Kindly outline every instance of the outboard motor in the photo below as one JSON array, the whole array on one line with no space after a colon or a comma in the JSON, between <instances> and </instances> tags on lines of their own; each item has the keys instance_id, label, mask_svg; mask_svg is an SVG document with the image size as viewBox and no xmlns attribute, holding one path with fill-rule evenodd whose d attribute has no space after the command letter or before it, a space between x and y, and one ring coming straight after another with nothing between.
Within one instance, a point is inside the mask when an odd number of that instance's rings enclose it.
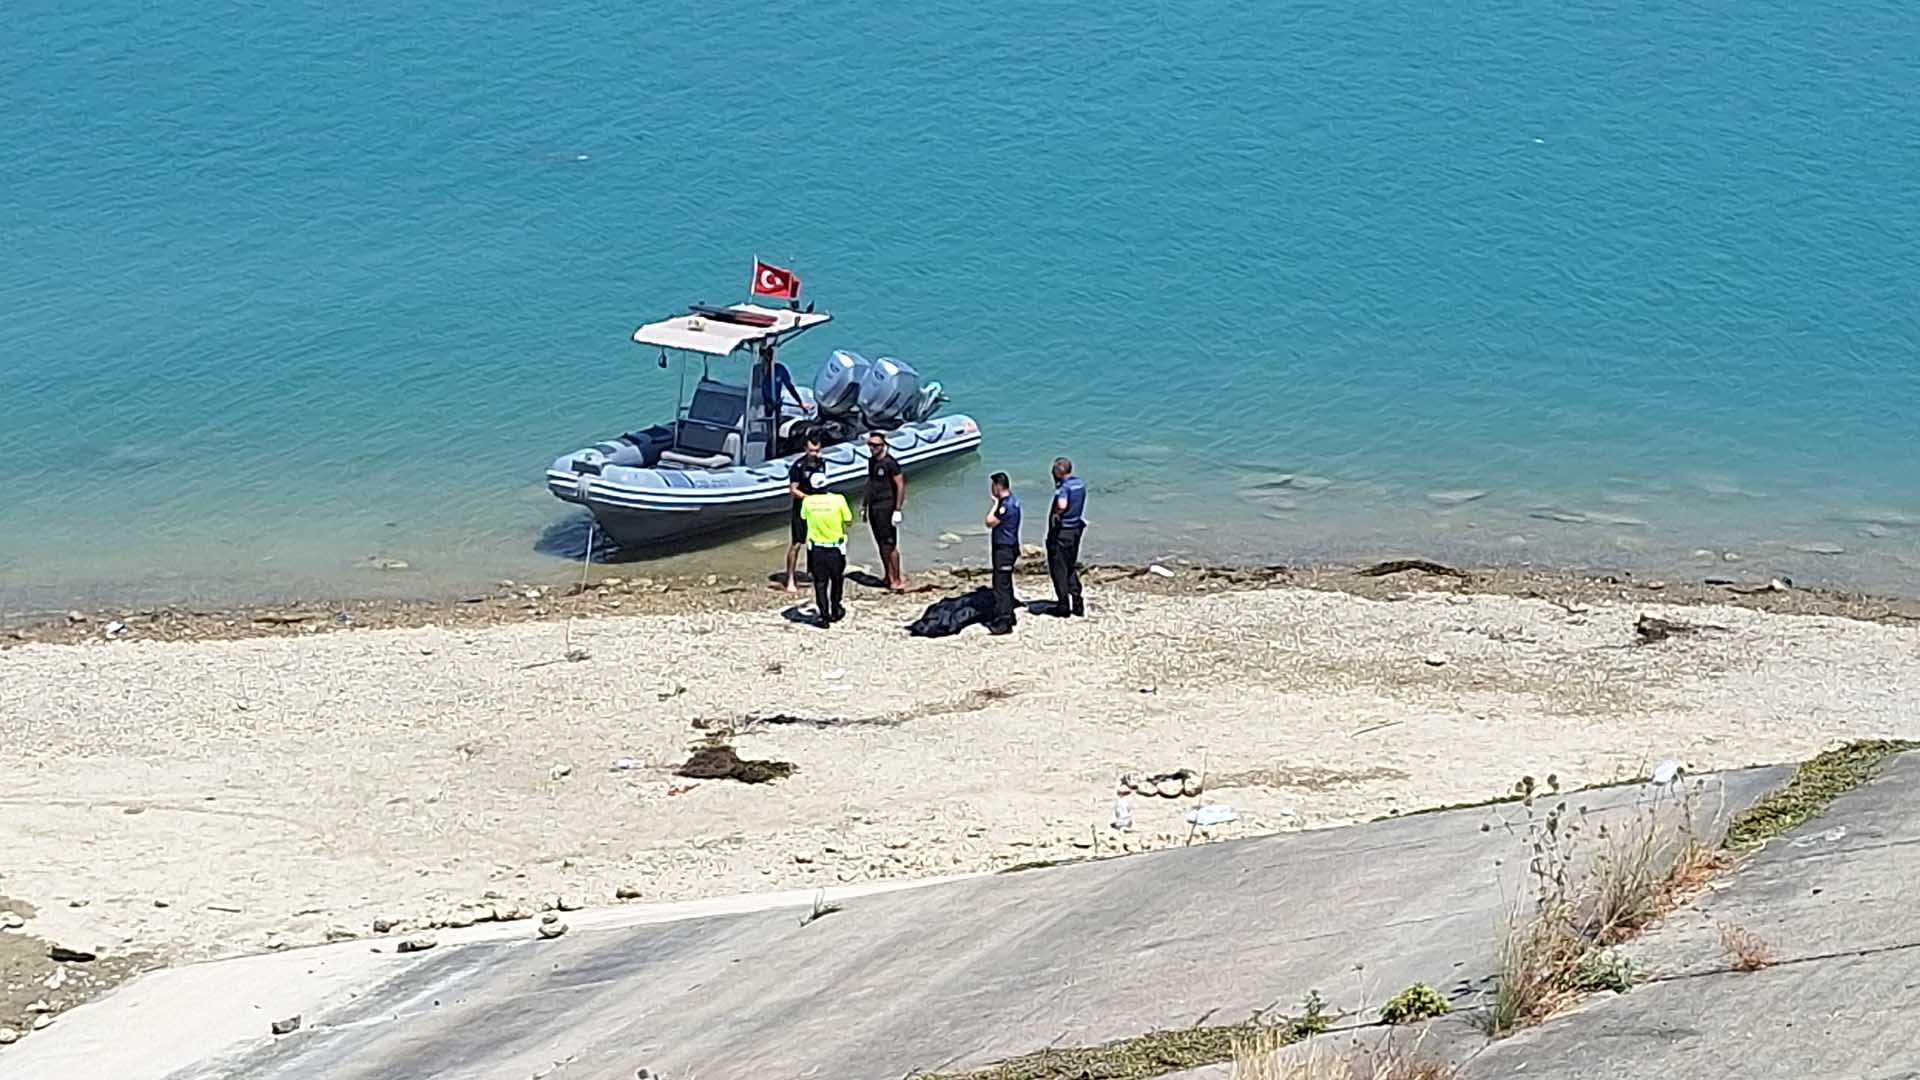
<instances>
[{"instance_id":1,"label":"outboard motor","mask_svg":"<svg viewBox=\"0 0 1920 1080\"><path fill-rule=\"evenodd\" d=\"M930 419L948 399L941 383L934 381L923 386L918 395L910 404L905 416L907 422L916 422Z\"/></svg>"},{"instance_id":2,"label":"outboard motor","mask_svg":"<svg viewBox=\"0 0 1920 1080\"><path fill-rule=\"evenodd\" d=\"M869 424L879 427L893 427L908 419L908 414L921 397L921 386L918 372L904 361L883 356L870 364L860 385L859 406Z\"/></svg>"},{"instance_id":3,"label":"outboard motor","mask_svg":"<svg viewBox=\"0 0 1920 1080\"><path fill-rule=\"evenodd\" d=\"M835 350L817 373L813 383L813 392L818 414L823 417L842 417L851 414L860 403L863 383L872 365L865 357L847 350Z\"/></svg>"}]
</instances>

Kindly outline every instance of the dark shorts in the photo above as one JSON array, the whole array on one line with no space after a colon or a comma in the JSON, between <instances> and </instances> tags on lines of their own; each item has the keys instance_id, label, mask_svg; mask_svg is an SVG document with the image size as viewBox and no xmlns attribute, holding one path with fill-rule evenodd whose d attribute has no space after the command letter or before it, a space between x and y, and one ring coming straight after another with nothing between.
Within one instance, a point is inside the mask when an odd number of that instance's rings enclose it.
<instances>
[{"instance_id":1,"label":"dark shorts","mask_svg":"<svg viewBox=\"0 0 1920 1080\"><path fill-rule=\"evenodd\" d=\"M897 547L897 528L892 521L893 507L884 508L870 508L869 513L871 529L877 546L883 550Z\"/></svg>"},{"instance_id":2,"label":"dark shorts","mask_svg":"<svg viewBox=\"0 0 1920 1080\"><path fill-rule=\"evenodd\" d=\"M790 519L790 543L795 544L801 544L807 542L807 527L801 513L801 500L794 499Z\"/></svg>"}]
</instances>

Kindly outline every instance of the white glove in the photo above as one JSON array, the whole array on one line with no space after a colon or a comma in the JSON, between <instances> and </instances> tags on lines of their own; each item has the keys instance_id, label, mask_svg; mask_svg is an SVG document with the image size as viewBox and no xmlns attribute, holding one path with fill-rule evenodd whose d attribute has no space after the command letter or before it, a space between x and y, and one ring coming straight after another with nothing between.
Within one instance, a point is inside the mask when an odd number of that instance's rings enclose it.
<instances>
[{"instance_id":1,"label":"white glove","mask_svg":"<svg viewBox=\"0 0 1920 1080\"><path fill-rule=\"evenodd\" d=\"M903 513L898 510L892 511L891 520L892 525L899 526L903 520Z\"/></svg>"}]
</instances>

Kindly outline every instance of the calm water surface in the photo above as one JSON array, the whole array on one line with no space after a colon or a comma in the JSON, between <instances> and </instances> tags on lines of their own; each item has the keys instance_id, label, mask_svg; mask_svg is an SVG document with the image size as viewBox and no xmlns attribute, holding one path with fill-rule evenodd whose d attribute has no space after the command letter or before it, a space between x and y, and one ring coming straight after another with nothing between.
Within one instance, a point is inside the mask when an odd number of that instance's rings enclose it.
<instances>
[{"instance_id":1,"label":"calm water surface","mask_svg":"<svg viewBox=\"0 0 1920 1080\"><path fill-rule=\"evenodd\" d=\"M1767 574L1909 591L1920 588L1920 255L1920 11L1880 0L1817 5L1365 4L821 2L787 15L695 5L419 3L391 10L324 4L65 5L25 0L0 42L0 610L65 605L85 598L248 599L295 593L452 592L501 577L559 577L579 522L540 486L553 455L664 415L674 379L626 339L634 325L691 301L736 299L754 252L793 264L837 322L798 341L786 359L803 374L836 345L910 358L984 423L987 454L915 485L909 558L972 556L989 470L1037 487L1052 454L1073 453L1096 493L1089 556L1283 560L1392 554ZM771 563L778 529L675 564L729 569ZM363 570L368 556L407 560L404 574Z\"/></svg>"}]
</instances>

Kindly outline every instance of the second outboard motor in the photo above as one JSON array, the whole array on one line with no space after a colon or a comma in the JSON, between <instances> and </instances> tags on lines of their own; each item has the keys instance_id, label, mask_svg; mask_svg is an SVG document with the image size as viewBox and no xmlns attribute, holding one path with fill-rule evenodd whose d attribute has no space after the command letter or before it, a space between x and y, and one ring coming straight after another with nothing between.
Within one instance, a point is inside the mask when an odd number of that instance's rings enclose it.
<instances>
[{"instance_id":1,"label":"second outboard motor","mask_svg":"<svg viewBox=\"0 0 1920 1080\"><path fill-rule=\"evenodd\" d=\"M813 383L813 391L817 409L821 416L847 416L860 404L864 379L872 365L865 357L847 350L835 350L817 373Z\"/></svg>"},{"instance_id":2,"label":"second outboard motor","mask_svg":"<svg viewBox=\"0 0 1920 1080\"><path fill-rule=\"evenodd\" d=\"M896 426L903 421L920 397L920 379L917 371L904 361L888 357L882 357L872 362L861 382L858 404L867 421L875 426Z\"/></svg>"},{"instance_id":3,"label":"second outboard motor","mask_svg":"<svg viewBox=\"0 0 1920 1080\"><path fill-rule=\"evenodd\" d=\"M948 399L940 382L934 381L925 384L911 403L903 419L909 422L923 421L931 418Z\"/></svg>"}]
</instances>

